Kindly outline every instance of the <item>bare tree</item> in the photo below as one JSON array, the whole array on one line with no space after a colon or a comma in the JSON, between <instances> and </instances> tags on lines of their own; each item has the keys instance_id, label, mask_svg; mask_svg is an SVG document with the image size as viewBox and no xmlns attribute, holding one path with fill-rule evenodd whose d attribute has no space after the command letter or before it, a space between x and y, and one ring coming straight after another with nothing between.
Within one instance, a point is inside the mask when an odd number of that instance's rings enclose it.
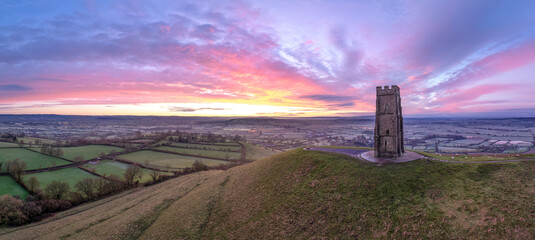
<instances>
[{"instance_id":1,"label":"bare tree","mask_svg":"<svg viewBox=\"0 0 535 240\"><path fill-rule=\"evenodd\" d=\"M157 181L159 176L160 176L160 173L157 171L153 171L155 170L151 171L150 175L152 179L153 182L156 182Z\"/></svg>"},{"instance_id":2,"label":"bare tree","mask_svg":"<svg viewBox=\"0 0 535 240\"><path fill-rule=\"evenodd\" d=\"M125 178L127 184L131 186L134 186L134 184L140 181L142 177L142 171L140 167L134 165L130 165L126 170L124 174L124 178Z\"/></svg>"},{"instance_id":3,"label":"bare tree","mask_svg":"<svg viewBox=\"0 0 535 240\"><path fill-rule=\"evenodd\" d=\"M208 166L205 164L200 160L194 160L196 161L192 164L192 168L196 171L203 171L208 170Z\"/></svg>"},{"instance_id":4,"label":"bare tree","mask_svg":"<svg viewBox=\"0 0 535 240\"><path fill-rule=\"evenodd\" d=\"M22 182L22 177L27 166L25 162L23 161L21 161L17 158L9 163L9 172L10 174L15 180L16 181L20 183Z\"/></svg>"},{"instance_id":5,"label":"bare tree","mask_svg":"<svg viewBox=\"0 0 535 240\"><path fill-rule=\"evenodd\" d=\"M28 181L28 185L30 189L29 189L31 193L35 193L39 185L39 183L37 179L36 178L32 176Z\"/></svg>"},{"instance_id":6,"label":"bare tree","mask_svg":"<svg viewBox=\"0 0 535 240\"><path fill-rule=\"evenodd\" d=\"M80 162L85 160L84 157L80 156L76 156L73 160L76 162Z\"/></svg>"},{"instance_id":7,"label":"bare tree","mask_svg":"<svg viewBox=\"0 0 535 240\"><path fill-rule=\"evenodd\" d=\"M57 199L61 199L65 196L67 195L70 190L70 187L67 182L53 181L45 188L45 191L50 198Z\"/></svg>"},{"instance_id":8,"label":"bare tree","mask_svg":"<svg viewBox=\"0 0 535 240\"><path fill-rule=\"evenodd\" d=\"M112 175L108 177L109 181L107 181L107 184L111 192L118 192L124 189L125 188L125 184L124 182L119 176L115 175Z\"/></svg>"},{"instance_id":9,"label":"bare tree","mask_svg":"<svg viewBox=\"0 0 535 240\"><path fill-rule=\"evenodd\" d=\"M62 157L64 153L62 149L58 147L58 148L55 149L54 154L53 156L58 157Z\"/></svg>"},{"instance_id":10,"label":"bare tree","mask_svg":"<svg viewBox=\"0 0 535 240\"><path fill-rule=\"evenodd\" d=\"M108 183L108 180L101 178L97 178L94 182L96 193L99 197L101 197L111 192L110 187Z\"/></svg>"},{"instance_id":11,"label":"bare tree","mask_svg":"<svg viewBox=\"0 0 535 240\"><path fill-rule=\"evenodd\" d=\"M75 187L86 195L86 198L90 200L91 199L94 197L95 189L95 179L93 178L85 178L76 183Z\"/></svg>"}]
</instances>

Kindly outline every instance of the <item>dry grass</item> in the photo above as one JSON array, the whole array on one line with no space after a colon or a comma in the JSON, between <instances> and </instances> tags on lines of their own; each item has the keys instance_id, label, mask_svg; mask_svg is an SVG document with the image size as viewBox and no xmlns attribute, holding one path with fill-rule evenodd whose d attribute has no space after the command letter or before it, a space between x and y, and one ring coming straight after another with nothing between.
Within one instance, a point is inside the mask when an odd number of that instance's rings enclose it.
<instances>
[{"instance_id":1,"label":"dry grass","mask_svg":"<svg viewBox=\"0 0 535 240\"><path fill-rule=\"evenodd\" d=\"M248 143L243 143L246 153L246 159L255 160L257 160L265 158L281 153L281 151L264 147L260 146L258 146Z\"/></svg>"},{"instance_id":2,"label":"dry grass","mask_svg":"<svg viewBox=\"0 0 535 240\"><path fill-rule=\"evenodd\" d=\"M531 202L535 200L533 163L461 165L420 160L409 163L379 167L343 156L317 152L294 150L274 157L231 169L211 179L171 206L143 235L144 239L172 238L177 239L332 239L340 238L389 239L431 238L436 239L469 238L475 239L520 238L533 238L535 234L533 215L535 208Z\"/></svg>"},{"instance_id":3,"label":"dry grass","mask_svg":"<svg viewBox=\"0 0 535 240\"><path fill-rule=\"evenodd\" d=\"M10 233L0 235L0 239L59 239L63 238L74 239L119 239L132 238L138 229L134 228L132 224L150 217L158 206L167 201L175 201L185 195L201 183L212 176L217 175L219 171L209 171L188 175L146 188L142 188L71 209L43 222L29 225L14 229L9 229Z\"/></svg>"}]
</instances>

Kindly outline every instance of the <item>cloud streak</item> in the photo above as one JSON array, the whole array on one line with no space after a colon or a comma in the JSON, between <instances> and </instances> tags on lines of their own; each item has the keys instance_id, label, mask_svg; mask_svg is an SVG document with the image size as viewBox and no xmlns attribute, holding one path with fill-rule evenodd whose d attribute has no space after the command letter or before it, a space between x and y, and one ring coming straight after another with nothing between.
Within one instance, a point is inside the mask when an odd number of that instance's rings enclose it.
<instances>
[{"instance_id":1,"label":"cloud streak","mask_svg":"<svg viewBox=\"0 0 535 240\"><path fill-rule=\"evenodd\" d=\"M401 85L405 111L409 113L467 111L485 111L514 108L521 97L523 104L535 103L535 96L519 91L535 84L524 77L504 78L507 74L532 64L535 57L535 16L531 13L535 8L533 1L470 1L407 1L402 4L396 1L385 1L380 3L319 1L313 6L304 8L297 2L288 2L283 10L276 2L251 1L241 2L197 1L129 2L96 2L87 5L76 2L64 1L64 8L58 9L43 3L28 2L6 4L0 10L0 104L7 106L1 113L8 113L32 101L34 107L70 109L83 105L95 106L95 114L108 106L150 104L173 104L194 103L266 105L277 107L314 107L314 111L300 112L299 115L347 115L352 113L373 111L375 107L374 86L396 84ZM225 115L229 109L216 107L167 107L169 113L181 114L214 111ZM20 113L32 113L32 108L20 108ZM523 74L535 74L535 70L525 70Z\"/></svg>"}]
</instances>

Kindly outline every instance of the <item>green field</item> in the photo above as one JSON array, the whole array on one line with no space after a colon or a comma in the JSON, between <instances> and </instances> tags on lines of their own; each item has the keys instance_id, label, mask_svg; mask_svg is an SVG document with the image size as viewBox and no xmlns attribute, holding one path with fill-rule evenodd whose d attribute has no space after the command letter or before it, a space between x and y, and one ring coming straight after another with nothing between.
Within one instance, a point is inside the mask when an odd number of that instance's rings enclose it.
<instances>
[{"instance_id":1,"label":"green field","mask_svg":"<svg viewBox=\"0 0 535 240\"><path fill-rule=\"evenodd\" d=\"M32 142L32 144L36 141L34 140L38 140L42 143L40 144L53 144L57 142L56 140L48 139L44 138L28 137L19 137L18 136L17 141L23 140L25 144Z\"/></svg>"},{"instance_id":2,"label":"green field","mask_svg":"<svg viewBox=\"0 0 535 240\"><path fill-rule=\"evenodd\" d=\"M240 144L236 142L219 142L221 143L216 143L214 144L221 145L236 146L240 146Z\"/></svg>"},{"instance_id":3,"label":"green field","mask_svg":"<svg viewBox=\"0 0 535 240\"><path fill-rule=\"evenodd\" d=\"M123 148L103 145L86 145L88 146L72 147L63 147L62 149L64 153L63 157L67 159L73 160L75 157L80 156L84 158L86 160L97 158L101 152L105 152L104 153L109 155L110 151L115 150L115 152L120 152L124 150Z\"/></svg>"},{"instance_id":4,"label":"green field","mask_svg":"<svg viewBox=\"0 0 535 240\"><path fill-rule=\"evenodd\" d=\"M85 169L93 170L97 173L104 176L116 175L122 178L125 171L129 165L124 163L110 160L103 160L96 164L87 164L82 167L87 168ZM152 180L150 174L152 170L142 168L143 173L141 182L147 182ZM171 175L171 173L165 172L158 172L162 175Z\"/></svg>"},{"instance_id":5,"label":"green field","mask_svg":"<svg viewBox=\"0 0 535 240\"><path fill-rule=\"evenodd\" d=\"M73 167L71 168L67 168L63 169L31 174L24 175L24 181L27 185L28 180L32 177L38 178L37 179L40 184L38 188L44 189L47 185L53 181L61 181L66 182L71 186L71 191L74 190L74 185L79 181L86 178L93 177L98 177L94 175L78 168Z\"/></svg>"},{"instance_id":6,"label":"green field","mask_svg":"<svg viewBox=\"0 0 535 240\"><path fill-rule=\"evenodd\" d=\"M205 144L201 144L183 143L178 143L175 142L171 143L171 146L183 147L184 148L203 149L217 151L240 151L242 146L229 143L229 145L227 146L222 146Z\"/></svg>"},{"instance_id":7,"label":"green field","mask_svg":"<svg viewBox=\"0 0 535 240\"><path fill-rule=\"evenodd\" d=\"M0 176L0 196L5 194L16 195L17 195L24 198L25 197L29 194L21 185L17 183L9 176Z\"/></svg>"},{"instance_id":8,"label":"green field","mask_svg":"<svg viewBox=\"0 0 535 240\"><path fill-rule=\"evenodd\" d=\"M0 172L6 172L5 162L13 160L18 158L19 160L23 161L28 165L26 170L30 170L50 167L63 165L70 164L70 162L64 160L49 156L38 153L22 148L5 148L0 150L0 162L4 163Z\"/></svg>"},{"instance_id":9,"label":"green field","mask_svg":"<svg viewBox=\"0 0 535 240\"><path fill-rule=\"evenodd\" d=\"M0 148L11 147L18 147L18 144L14 143L6 142L0 142Z\"/></svg>"},{"instance_id":10,"label":"green field","mask_svg":"<svg viewBox=\"0 0 535 240\"><path fill-rule=\"evenodd\" d=\"M159 147L156 148L156 149L165 151L169 151L177 153L182 154L194 155L202 157L209 157L227 159L232 160L239 159L242 153L238 152L228 152L218 151L206 150L198 149L182 148L163 146Z\"/></svg>"},{"instance_id":11,"label":"green field","mask_svg":"<svg viewBox=\"0 0 535 240\"><path fill-rule=\"evenodd\" d=\"M149 165L164 168L168 166L172 168L180 168L191 167L195 160L201 160L205 164L209 166L214 166L222 164L226 164L229 162L217 160L213 160L200 157L195 157L183 156L172 154L157 152L146 150L136 152L120 155L117 157L119 158L143 164L146 164L147 160Z\"/></svg>"}]
</instances>

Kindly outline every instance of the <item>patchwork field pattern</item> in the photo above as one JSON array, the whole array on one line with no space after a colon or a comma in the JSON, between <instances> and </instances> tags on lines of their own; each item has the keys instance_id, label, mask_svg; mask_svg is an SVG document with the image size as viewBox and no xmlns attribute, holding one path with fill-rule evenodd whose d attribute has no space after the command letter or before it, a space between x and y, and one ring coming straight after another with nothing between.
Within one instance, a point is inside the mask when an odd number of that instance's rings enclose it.
<instances>
[{"instance_id":1,"label":"patchwork field pattern","mask_svg":"<svg viewBox=\"0 0 535 240\"><path fill-rule=\"evenodd\" d=\"M122 179L124 179L124 174L129 165L121 162L109 160L102 160L95 164L89 164L83 165L84 168L93 171L93 170L98 174L104 176L109 176L114 175L118 176ZM151 175L152 170L142 168L142 176L141 183L147 182L152 180ZM171 173L165 172L157 172L161 175L171 175Z\"/></svg>"},{"instance_id":2,"label":"patchwork field pattern","mask_svg":"<svg viewBox=\"0 0 535 240\"><path fill-rule=\"evenodd\" d=\"M201 161L205 164L209 166L215 166L223 164L227 164L229 162L219 160L215 160L199 157L192 157L158 152L146 150L142 150L144 151L140 151L121 155L118 156L118 158L146 165L153 166L163 169L168 167L173 168L182 168L191 167L193 163L197 160Z\"/></svg>"},{"instance_id":3,"label":"patchwork field pattern","mask_svg":"<svg viewBox=\"0 0 535 240\"><path fill-rule=\"evenodd\" d=\"M181 143L174 142L170 145L173 146L186 148L203 149L204 149L216 151L235 151L237 152L241 150L241 146L239 144L235 143L218 143L217 145L205 144L201 144ZM227 146L222 146L222 145L226 145Z\"/></svg>"},{"instance_id":4,"label":"patchwork field pattern","mask_svg":"<svg viewBox=\"0 0 535 240\"><path fill-rule=\"evenodd\" d=\"M14 160L15 159L19 159L27 164L27 170L31 170L44 168L63 165L72 163L61 159L49 156L32 151L22 148L4 148L0 150L0 162L3 162L4 167L0 171L1 172L6 172L5 162Z\"/></svg>"},{"instance_id":5,"label":"patchwork field pattern","mask_svg":"<svg viewBox=\"0 0 535 240\"><path fill-rule=\"evenodd\" d=\"M70 147L63 147L62 149L64 153L63 157L72 160L78 156L82 157L86 160L93 159L99 157L99 154L102 153L109 154L111 151L120 152L124 150L123 148L111 146L101 145L86 145L88 146Z\"/></svg>"},{"instance_id":6,"label":"patchwork field pattern","mask_svg":"<svg viewBox=\"0 0 535 240\"><path fill-rule=\"evenodd\" d=\"M188 148L172 147L164 146L163 146L155 148L158 150L168 151L177 153L182 154L190 155L194 155L202 157L207 157L218 158L222 159L229 160L239 159L241 155L241 152L230 152L220 151L208 150Z\"/></svg>"},{"instance_id":7,"label":"patchwork field pattern","mask_svg":"<svg viewBox=\"0 0 535 240\"><path fill-rule=\"evenodd\" d=\"M67 168L63 169L44 172L24 175L24 181L26 185L31 177L36 178L40 184L39 188L44 189L49 184L53 181L60 181L67 182L70 186L73 191L76 183L81 180L87 178L96 178L97 176L75 167Z\"/></svg>"}]
</instances>

